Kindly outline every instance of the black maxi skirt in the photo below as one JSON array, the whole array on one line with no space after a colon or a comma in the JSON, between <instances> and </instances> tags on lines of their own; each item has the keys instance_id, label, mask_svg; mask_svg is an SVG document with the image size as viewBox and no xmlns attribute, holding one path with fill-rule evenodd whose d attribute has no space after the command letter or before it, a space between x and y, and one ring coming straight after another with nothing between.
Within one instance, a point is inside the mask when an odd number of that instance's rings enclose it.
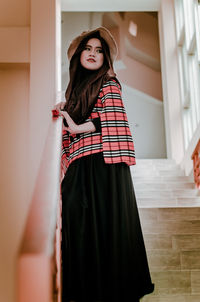
<instances>
[{"instance_id":1,"label":"black maxi skirt","mask_svg":"<svg viewBox=\"0 0 200 302\"><path fill-rule=\"evenodd\" d=\"M67 302L72 300L78 302L93 302L97 301L110 302L121 302L128 301L137 302L144 295L153 292L154 286L151 281L147 259L134 191L129 167L125 163L105 164L102 153L98 153L75 160L69 167L61 185L62 201L62 302Z\"/></svg>"}]
</instances>

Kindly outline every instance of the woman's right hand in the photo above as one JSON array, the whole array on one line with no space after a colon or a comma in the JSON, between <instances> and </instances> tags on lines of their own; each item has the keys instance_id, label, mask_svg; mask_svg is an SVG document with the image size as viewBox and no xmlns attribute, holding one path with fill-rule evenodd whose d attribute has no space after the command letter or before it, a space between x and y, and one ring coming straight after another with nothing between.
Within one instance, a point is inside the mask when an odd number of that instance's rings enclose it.
<instances>
[{"instance_id":1,"label":"woman's right hand","mask_svg":"<svg viewBox=\"0 0 200 302\"><path fill-rule=\"evenodd\" d=\"M53 110L63 110L66 103L64 102L61 102L57 103L55 106L54 104Z\"/></svg>"}]
</instances>

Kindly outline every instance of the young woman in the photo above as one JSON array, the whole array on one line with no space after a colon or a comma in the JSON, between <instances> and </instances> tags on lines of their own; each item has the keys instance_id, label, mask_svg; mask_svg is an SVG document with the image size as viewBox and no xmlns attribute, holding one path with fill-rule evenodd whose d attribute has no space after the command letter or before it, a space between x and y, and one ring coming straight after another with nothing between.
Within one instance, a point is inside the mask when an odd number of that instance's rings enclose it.
<instances>
[{"instance_id":1,"label":"young woman","mask_svg":"<svg viewBox=\"0 0 200 302\"><path fill-rule=\"evenodd\" d=\"M64 119L63 134L62 167L65 174L61 184L62 200L62 301L91 302L99 301L106 302L130 301L137 302L144 295L153 292L154 286L151 281L143 238L129 166L135 164L134 146L121 96L121 86L113 70L113 62L117 54L117 46L110 32L104 26L91 31L84 32L71 43L68 50L68 57L70 61L70 80L65 94L66 102L61 102L54 107Z\"/></svg>"}]
</instances>

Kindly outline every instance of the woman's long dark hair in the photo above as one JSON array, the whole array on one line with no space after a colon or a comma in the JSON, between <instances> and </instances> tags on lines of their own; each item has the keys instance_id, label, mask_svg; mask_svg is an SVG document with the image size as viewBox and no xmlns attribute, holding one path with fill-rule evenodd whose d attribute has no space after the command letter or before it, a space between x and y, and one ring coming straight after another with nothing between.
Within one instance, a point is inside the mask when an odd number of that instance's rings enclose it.
<instances>
[{"instance_id":1,"label":"woman's long dark hair","mask_svg":"<svg viewBox=\"0 0 200 302\"><path fill-rule=\"evenodd\" d=\"M108 45L104 39L100 35L98 31L88 36L82 40L71 59L70 64L69 70L70 76L70 80L67 88L65 93L66 103L64 110L66 110L74 121L78 124L83 123L89 116L97 100L98 95L99 91L103 84L105 82L109 79L115 77L112 62L110 56L110 51ZM80 60L80 56L82 51L84 50L87 43L91 38L96 38L100 40L104 57L104 61L102 66L97 70L90 70L86 69L81 65Z\"/></svg>"}]
</instances>

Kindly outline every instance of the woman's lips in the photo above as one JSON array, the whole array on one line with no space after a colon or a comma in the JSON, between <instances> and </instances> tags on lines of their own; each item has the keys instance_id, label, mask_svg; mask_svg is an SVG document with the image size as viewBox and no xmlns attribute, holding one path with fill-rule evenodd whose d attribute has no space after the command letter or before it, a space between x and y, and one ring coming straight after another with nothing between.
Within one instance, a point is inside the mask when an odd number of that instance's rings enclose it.
<instances>
[{"instance_id":1,"label":"woman's lips","mask_svg":"<svg viewBox=\"0 0 200 302\"><path fill-rule=\"evenodd\" d=\"M90 58L91 59L86 60L89 62L97 62L95 60Z\"/></svg>"}]
</instances>

